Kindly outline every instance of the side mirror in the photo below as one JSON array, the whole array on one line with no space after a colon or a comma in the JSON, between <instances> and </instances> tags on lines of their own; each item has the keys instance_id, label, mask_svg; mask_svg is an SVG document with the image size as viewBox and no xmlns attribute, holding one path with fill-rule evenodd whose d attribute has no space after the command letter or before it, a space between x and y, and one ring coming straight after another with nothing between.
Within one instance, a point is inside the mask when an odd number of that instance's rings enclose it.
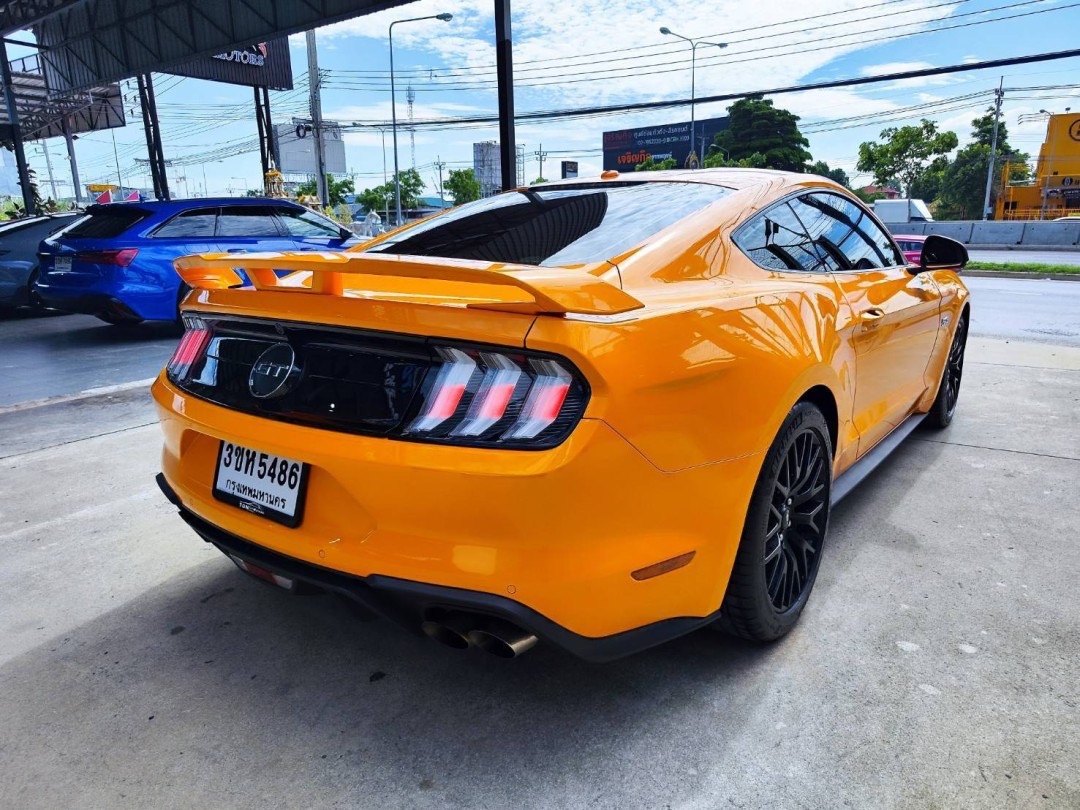
<instances>
[{"instance_id":1,"label":"side mirror","mask_svg":"<svg viewBox=\"0 0 1080 810\"><path fill-rule=\"evenodd\" d=\"M348 240L354 238L355 234L349 229L345 227L341 227L339 232L341 240Z\"/></svg>"},{"instance_id":2,"label":"side mirror","mask_svg":"<svg viewBox=\"0 0 1080 810\"><path fill-rule=\"evenodd\" d=\"M952 269L959 271L966 265L969 259L967 248L959 241L932 233L924 241L920 256L919 265L922 270Z\"/></svg>"}]
</instances>

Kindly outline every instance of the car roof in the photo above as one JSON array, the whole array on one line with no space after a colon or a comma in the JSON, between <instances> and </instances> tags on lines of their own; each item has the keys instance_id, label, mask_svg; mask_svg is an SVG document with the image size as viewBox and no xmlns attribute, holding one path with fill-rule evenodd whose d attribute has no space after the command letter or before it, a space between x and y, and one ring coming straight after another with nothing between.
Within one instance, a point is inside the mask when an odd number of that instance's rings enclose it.
<instances>
[{"instance_id":1,"label":"car roof","mask_svg":"<svg viewBox=\"0 0 1080 810\"><path fill-rule=\"evenodd\" d=\"M273 205L301 209L304 207L290 200L262 197L205 197L166 201L155 200L139 201L119 201L111 203L96 203L87 207L88 214L110 210L123 210L124 207L154 212L170 212L198 208L225 206L233 207Z\"/></svg>"},{"instance_id":2,"label":"car roof","mask_svg":"<svg viewBox=\"0 0 1080 810\"><path fill-rule=\"evenodd\" d=\"M730 168L707 168L692 170L687 169L643 172L620 172L606 171L598 177L583 177L545 182L540 188L610 182L692 182L723 186L735 190L739 190L776 185L795 187L810 185L840 188L832 180L816 175L764 169Z\"/></svg>"}]
</instances>

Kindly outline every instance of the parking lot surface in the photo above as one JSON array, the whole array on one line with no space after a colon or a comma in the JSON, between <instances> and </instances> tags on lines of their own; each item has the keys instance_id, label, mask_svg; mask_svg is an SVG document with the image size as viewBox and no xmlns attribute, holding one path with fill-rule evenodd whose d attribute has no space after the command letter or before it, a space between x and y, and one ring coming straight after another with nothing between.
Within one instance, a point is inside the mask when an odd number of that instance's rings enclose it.
<instances>
[{"instance_id":1,"label":"parking lot surface","mask_svg":"<svg viewBox=\"0 0 1080 810\"><path fill-rule=\"evenodd\" d=\"M0 806L24 808L261 807L962 807L1080 807L1080 603L1075 596L1080 557L1074 531L1080 442L1074 419L1080 397L1080 348L972 337L957 421L943 433L919 431L835 512L819 583L798 627L781 642L760 648L705 630L631 658L592 666L543 645L514 662L450 650L378 620L366 620L328 597L292 597L247 577L185 527L152 483L158 467L159 434L144 386L0 412L0 724Z\"/></svg>"}]
</instances>

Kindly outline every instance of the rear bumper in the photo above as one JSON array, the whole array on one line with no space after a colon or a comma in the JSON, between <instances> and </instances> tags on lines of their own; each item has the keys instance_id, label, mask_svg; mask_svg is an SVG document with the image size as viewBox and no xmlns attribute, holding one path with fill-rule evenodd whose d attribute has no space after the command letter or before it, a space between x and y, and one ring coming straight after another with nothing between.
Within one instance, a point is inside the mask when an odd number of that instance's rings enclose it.
<instances>
[{"instance_id":1,"label":"rear bumper","mask_svg":"<svg viewBox=\"0 0 1080 810\"><path fill-rule=\"evenodd\" d=\"M175 318L179 280L177 276L173 285L158 283L152 272L137 274L133 268L110 268L101 274L74 272L59 273L43 270L34 288L45 306L67 312L97 315L106 314L114 317L138 320L171 320Z\"/></svg>"},{"instance_id":2,"label":"rear bumper","mask_svg":"<svg viewBox=\"0 0 1080 810\"><path fill-rule=\"evenodd\" d=\"M425 598L502 616L585 657L603 658L607 653L583 654L587 641L632 651L707 623L722 603L760 461L757 455L672 473L661 472L601 420L584 419L562 445L549 451L519 451L453 447L337 433L238 413L185 394L160 377L153 387L165 440L162 458L163 475L189 523L214 544L225 546L222 536L242 539L259 553L279 556L290 564L315 570L378 590L417 593ZM308 463L311 467L301 525L288 528L215 499L211 488L221 440ZM695 555L687 566L641 581L631 573L692 551ZM646 641L604 641L628 632L639 633Z\"/></svg>"},{"instance_id":3,"label":"rear bumper","mask_svg":"<svg viewBox=\"0 0 1080 810\"><path fill-rule=\"evenodd\" d=\"M142 319L140 315L130 308L127 304L112 296L105 294L80 294L71 296L64 294L57 295L55 291L46 288L37 287L40 300L45 307L65 312L112 317L118 319L137 321Z\"/></svg>"},{"instance_id":4,"label":"rear bumper","mask_svg":"<svg viewBox=\"0 0 1080 810\"><path fill-rule=\"evenodd\" d=\"M503 619L580 658L597 663L609 661L639 652L698 629L718 618L719 612L700 618L674 618L604 637L586 637L573 632L519 602L492 594L377 575L362 577L349 575L277 553L225 531L200 518L184 506L160 472L155 479L163 493L178 508L181 518L205 541L212 544L227 556L234 556L280 576L302 582L319 590L343 596L413 632L418 632L422 619L433 611L459 611Z\"/></svg>"}]
</instances>

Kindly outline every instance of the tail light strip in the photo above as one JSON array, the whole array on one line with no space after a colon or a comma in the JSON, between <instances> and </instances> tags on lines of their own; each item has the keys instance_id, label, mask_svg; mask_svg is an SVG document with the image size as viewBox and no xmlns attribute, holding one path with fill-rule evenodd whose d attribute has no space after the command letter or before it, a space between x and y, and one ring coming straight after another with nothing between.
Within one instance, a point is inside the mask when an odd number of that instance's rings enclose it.
<instances>
[{"instance_id":1,"label":"tail light strip","mask_svg":"<svg viewBox=\"0 0 1080 810\"><path fill-rule=\"evenodd\" d=\"M172 380L182 382L186 380L195 364L200 360L210 341L211 331L207 325L199 319L191 318L185 318L185 324L187 328L166 368L167 373Z\"/></svg>"}]
</instances>

